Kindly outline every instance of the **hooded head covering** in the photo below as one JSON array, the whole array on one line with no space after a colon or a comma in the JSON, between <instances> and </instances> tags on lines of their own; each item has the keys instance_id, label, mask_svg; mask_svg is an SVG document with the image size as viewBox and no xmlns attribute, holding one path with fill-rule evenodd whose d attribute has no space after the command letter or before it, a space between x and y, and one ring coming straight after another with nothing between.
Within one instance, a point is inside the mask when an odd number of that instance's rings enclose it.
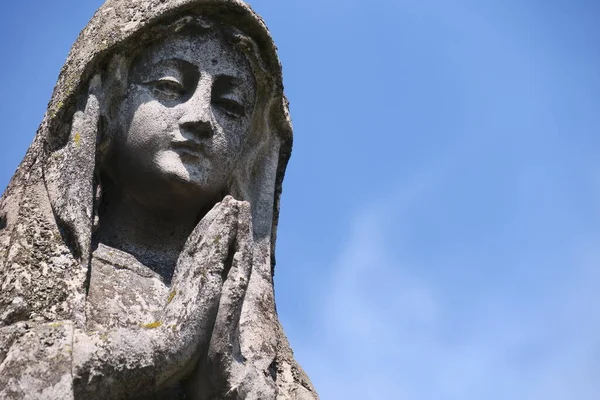
<instances>
[{"instance_id":1,"label":"hooded head covering","mask_svg":"<svg viewBox=\"0 0 600 400\"><path fill-rule=\"evenodd\" d=\"M257 92L250 138L233 182L235 187L230 188L236 198L251 202L255 240L270 241L269 250L274 265L273 254L282 182L292 144L292 130L287 101L284 96L281 69L275 46L263 21L246 3L234 0L184 0L164 1L108 0L96 13L75 43L61 72L46 114L36 137L43 149L45 179L53 209L77 255L85 259L89 254L90 240L93 214L94 170L92 163L96 155L97 128L90 129L84 125L95 121L82 121L82 126L73 127L73 115L79 109L87 108L84 119L94 115L94 104L81 105L88 100L88 91L95 91L91 86L103 84L92 79L116 54L132 54L134 50L160 38L167 26L182 18L197 14L219 23L236 27L242 34L231 39L240 43L237 48L244 48L253 70L257 84Z\"/></svg>"},{"instance_id":2,"label":"hooded head covering","mask_svg":"<svg viewBox=\"0 0 600 400\"><path fill-rule=\"evenodd\" d=\"M241 343L247 354L260 354L254 362L264 371L280 371L278 386L289 385L288 396L315 398L314 389L294 359L276 315L273 291L274 250L283 177L292 148L292 130L287 101L283 93L281 67L272 38L262 19L245 3L239 0L108 0L94 15L73 46L61 72L46 113L33 142L0 201L0 285L5 285L0 292L0 327L21 319L48 320L70 319L84 327L85 288L89 265L97 186L95 175L102 98L98 93L103 84L100 73L119 55L127 56L170 33L168 27L179 21L200 16L221 25L235 28L232 41L248 58L256 79L256 96L250 135L227 193L250 203L254 238L253 274L249 284L246 302L254 305L242 310L241 326L255 337L262 337L263 343ZM41 273L50 289L42 292L32 289ZM263 312L258 315L254 312L258 306ZM261 346L260 351L252 351L253 346ZM12 301L21 295L23 302Z\"/></svg>"}]
</instances>

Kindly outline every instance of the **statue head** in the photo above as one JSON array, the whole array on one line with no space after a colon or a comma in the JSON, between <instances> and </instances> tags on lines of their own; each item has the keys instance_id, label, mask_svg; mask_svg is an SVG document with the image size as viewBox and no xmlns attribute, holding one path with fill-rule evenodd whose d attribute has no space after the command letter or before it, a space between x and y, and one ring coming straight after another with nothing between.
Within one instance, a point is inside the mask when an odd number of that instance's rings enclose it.
<instances>
[{"instance_id":1,"label":"statue head","mask_svg":"<svg viewBox=\"0 0 600 400\"><path fill-rule=\"evenodd\" d=\"M45 144L45 177L54 212L80 256L89 254L89 242L94 218L98 216L98 194L114 187L124 188L142 202L158 207L177 207L182 204L195 205L201 213L228 194L251 203L255 241L268 249L265 254L272 258L281 185L291 146L291 129L276 50L263 21L242 1L189 0L157 1L154 8L123 0L106 2L79 37L61 74L38 138ZM143 9L143 15L132 13L131 9Z\"/></svg>"},{"instance_id":2,"label":"statue head","mask_svg":"<svg viewBox=\"0 0 600 400\"><path fill-rule=\"evenodd\" d=\"M105 88L104 97L105 106L101 108L104 132L100 132L103 152L99 158L104 184L107 179L124 189L139 202L149 207L165 208L174 207L190 207L202 210L220 200L229 192L231 181L249 137L253 118L256 89L254 74L250 62L241 49L235 46L230 27L219 27L204 19L190 18L173 23L172 33L129 57L116 56L103 81L117 81ZM125 73L114 73L120 69Z\"/></svg>"}]
</instances>

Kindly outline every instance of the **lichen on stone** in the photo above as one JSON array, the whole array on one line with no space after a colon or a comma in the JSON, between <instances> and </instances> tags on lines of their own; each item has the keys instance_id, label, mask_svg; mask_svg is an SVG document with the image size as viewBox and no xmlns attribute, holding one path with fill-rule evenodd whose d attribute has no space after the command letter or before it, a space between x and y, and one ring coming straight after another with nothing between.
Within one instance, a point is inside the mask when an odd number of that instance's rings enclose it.
<instances>
[{"instance_id":1,"label":"lichen on stone","mask_svg":"<svg viewBox=\"0 0 600 400\"><path fill-rule=\"evenodd\" d=\"M148 329L155 329L160 327L164 324L160 321L156 321L151 323L145 324L143 324L139 325L143 328Z\"/></svg>"},{"instance_id":2,"label":"lichen on stone","mask_svg":"<svg viewBox=\"0 0 600 400\"><path fill-rule=\"evenodd\" d=\"M174 298L176 296L177 292L174 288L170 293L167 301L167 304L170 304Z\"/></svg>"}]
</instances>

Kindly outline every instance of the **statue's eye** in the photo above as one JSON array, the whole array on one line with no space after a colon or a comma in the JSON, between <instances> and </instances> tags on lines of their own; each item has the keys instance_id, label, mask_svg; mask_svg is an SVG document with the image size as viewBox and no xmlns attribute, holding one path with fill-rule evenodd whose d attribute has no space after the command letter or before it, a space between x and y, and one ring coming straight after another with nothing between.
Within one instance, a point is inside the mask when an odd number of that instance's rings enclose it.
<instances>
[{"instance_id":1,"label":"statue's eye","mask_svg":"<svg viewBox=\"0 0 600 400\"><path fill-rule=\"evenodd\" d=\"M230 116L236 118L242 118L245 114L245 108L242 104L235 100L227 98L221 97L213 100L213 104Z\"/></svg>"},{"instance_id":2,"label":"statue's eye","mask_svg":"<svg viewBox=\"0 0 600 400\"><path fill-rule=\"evenodd\" d=\"M185 91L183 85L173 78L163 78L156 81L151 82L154 93L161 97L172 100L180 98L185 94Z\"/></svg>"}]
</instances>

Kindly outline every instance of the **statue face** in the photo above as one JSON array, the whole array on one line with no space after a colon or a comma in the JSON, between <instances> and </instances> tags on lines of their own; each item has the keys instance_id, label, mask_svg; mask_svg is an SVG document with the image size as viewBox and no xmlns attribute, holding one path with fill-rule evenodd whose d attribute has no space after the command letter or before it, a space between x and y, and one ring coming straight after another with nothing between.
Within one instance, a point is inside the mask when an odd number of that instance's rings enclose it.
<instances>
[{"instance_id":1,"label":"statue face","mask_svg":"<svg viewBox=\"0 0 600 400\"><path fill-rule=\"evenodd\" d=\"M215 33L171 37L146 50L131 67L127 95L119 106L117 124L109 170L129 190L137 191L142 200L164 196L161 201L174 201L174 193L199 202L204 198L212 198L224 189L236 165L249 132L255 97L255 81L250 65L244 56Z\"/></svg>"}]
</instances>

